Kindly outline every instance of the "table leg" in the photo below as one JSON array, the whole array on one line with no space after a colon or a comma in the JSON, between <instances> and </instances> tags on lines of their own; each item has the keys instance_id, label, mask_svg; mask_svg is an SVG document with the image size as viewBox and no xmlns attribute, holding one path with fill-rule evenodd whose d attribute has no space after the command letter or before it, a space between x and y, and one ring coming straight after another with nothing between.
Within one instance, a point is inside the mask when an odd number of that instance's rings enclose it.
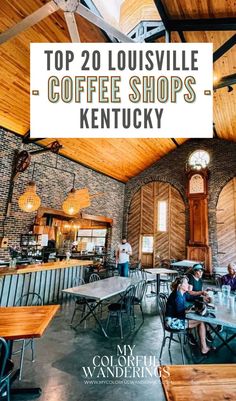
<instances>
[{"instance_id":1,"label":"table leg","mask_svg":"<svg viewBox=\"0 0 236 401\"><path fill-rule=\"evenodd\" d=\"M160 291L160 274L156 274L156 292L157 298L158 298Z\"/></svg>"},{"instance_id":2,"label":"table leg","mask_svg":"<svg viewBox=\"0 0 236 401\"><path fill-rule=\"evenodd\" d=\"M230 351L231 352L235 355L236 355L235 351L229 346L229 342L236 337L236 333L231 336L228 340L225 340L216 329L215 327L208 323L209 327L213 330L217 337L221 340L221 344L216 348L216 352L217 351L223 347L224 346L226 346Z\"/></svg>"},{"instance_id":3,"label":"table leg","mask_svg":"<svg viewBox=\"0 0 236 401\"><path fill-rule=\"evenodd\" d=\"M41 388L38 387L34 388L12 388L12 385L17 378L19 377L20 369L18 369L14 371L13 372L10 379L10 393L13 395L28 395L34 398L38 397L40 396L42 392ZM9 347L9 359L11 359L12 355L13 345L13 341L11 340L8 341Z\"/></svg>"},{"instance_id":4,"label":"table leg","mask_svg":"<svg viewBox=\"0 0 236 401\"><path fill-rule=\"evenodd\" d=\"M89 309L89 312L74 326L73 327L74 329L82 323L86 318L92 314L94 318L99 325L103 333L106 338L109 338L100 320L96 315L94 312L97 308L102 302L103 301L98 301L100 302L96 303L95 307L90 305L90 303L85 299L87 305Z\"/></svg>"}]
</instances>

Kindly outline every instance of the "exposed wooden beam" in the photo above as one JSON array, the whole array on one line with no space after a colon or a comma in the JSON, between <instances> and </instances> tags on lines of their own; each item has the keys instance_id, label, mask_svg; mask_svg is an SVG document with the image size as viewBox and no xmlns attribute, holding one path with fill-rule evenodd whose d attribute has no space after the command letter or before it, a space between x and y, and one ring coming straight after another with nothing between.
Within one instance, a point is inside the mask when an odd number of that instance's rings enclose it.
<instances>
[{"instance_id":1,"label":"exposed wooden beam","mask_svg":"<svg viewBox=\"0 0 236 401\"><path fill-rule=\"evenodd\" d=\"M155 4L162 21L166 29L170 30L169 21L170 21L168 16L163 5L162 0L154 0L154 2Z\"/></svg>"},{"instance_id":2,"label":"exposed wooden beam","mask_svg":"<svg viewBox=\"0 0 236 401\"><path fill-rule=\"evenodd\" d=\"M168 23L168 29L172 31L232 31L236 30L236 20L235 16L230 18L214 18L210 19L206 18L202 19L193 19L173 20L169 20Z\"/></svg>"},{"instance_id":3,"label":"exposed wooden beam","mask_svg":"<svg viewBox=\"0 0 236 401\"><path fill-rule=\"evenodd\" d=\"M177 146L175 147L179 147L180 146L178 142L175 140L177 139L171 138L171 141Z\"/></svg>"},{"instance_id":4,"label":"exposed wooden beam","mask_svg":"<svg viewBox=\"0 0 236 401\"><path fill-rule=\"evenodd\" d=\"M113 223L113 219L105 216L100 215L102 216L91 215L84 212L81 213L83 219L87 219L95 221L104 222L108 223L112 225Z\"/></svg>"},{"instance_id":5,"label":"exposed wooden beam","mask_svg":"<svg viewBox=\"0 0 236 401\"><path fill-rule=\"evenodd\" d=\"M182 43L186 43L187 42L185 37L182 31L178 31L179 36Z\"/></svg>"},{"instance_id":6,"label":"exposed wooden beam","mask_svg":"<svg viewBox=\"0 0 236 401\"><path fill-rule=\"evenodd\" d=\"M221 46L214 52L213 57L213 62L215 62L221 57L236 44L236 34L235 34L229 39Z\"/></svg>"}]
</instances>

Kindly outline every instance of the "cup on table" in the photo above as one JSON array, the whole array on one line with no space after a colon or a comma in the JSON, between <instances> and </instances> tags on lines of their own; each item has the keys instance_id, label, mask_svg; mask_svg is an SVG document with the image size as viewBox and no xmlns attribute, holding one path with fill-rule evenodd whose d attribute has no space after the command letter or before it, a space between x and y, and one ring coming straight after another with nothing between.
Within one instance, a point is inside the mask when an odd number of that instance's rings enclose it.
<instances>
[{"instance_id":1,"label":"cup on table","mask_svg":"<svg viewBox=\"0 0 236 401\"><path fill-rule=\"evenodd\" d=\"M217 293L219 303L221 304L223 300L223 296L222 292L219 291L218 294Z\"/></svg>"},{"instance_id":2,"label":"cup on table","mask_svg":"<svg viewBox=\"0 0 236 401\"><path fill-rule=\"evenodd\" d=\"M229 306L231 310L234 310L235 306L235 297L234 296L230 296L229 299Z\"/></svg>"},{"instance_id":3,"label":"cup on table","mask_svg":"<svg viewBox=\"0 0 236 401\"><path fill-rule=\"evenodd\" d=\"M229 297L230 295L231 287L228 285L222 285L222 292L224 296Z\"/></svg>"}]
</instances>

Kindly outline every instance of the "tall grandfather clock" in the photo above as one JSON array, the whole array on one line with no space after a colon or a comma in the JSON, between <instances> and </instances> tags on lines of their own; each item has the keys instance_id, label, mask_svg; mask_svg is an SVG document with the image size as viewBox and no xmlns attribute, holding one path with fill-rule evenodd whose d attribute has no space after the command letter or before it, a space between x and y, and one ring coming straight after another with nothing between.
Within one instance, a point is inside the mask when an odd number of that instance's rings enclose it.
<instances>
[{"instance_id":1,"label":"tall grandfather clock","mask_svg":"<svg viewBox=\"0 0 236 401\"><path fill-rule=\"evenodd\" d=\"M190 228L189 243L187 247L187 258L190 260L194 260L204 262L207 273L211 273L212 268L211 259L211 249L209 245L208 216L208 181L209 173L206 165L209 163L209 157L208 153L202 150L197 150L189 157L189 165L187 173L187 194L189 202L189 219L190 217L189 226Z\"/></svg>"}]
</instances>

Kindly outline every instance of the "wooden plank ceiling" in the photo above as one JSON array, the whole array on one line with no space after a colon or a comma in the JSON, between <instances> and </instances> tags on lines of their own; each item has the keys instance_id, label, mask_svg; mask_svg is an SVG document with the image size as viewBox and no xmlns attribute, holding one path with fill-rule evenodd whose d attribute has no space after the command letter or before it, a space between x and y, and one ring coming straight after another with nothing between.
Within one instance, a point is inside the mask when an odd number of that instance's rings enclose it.
<instances>
[{"instance_id":1,"label":"wooden plank ceiling","mask_svg":"<svg viewBox=\"0 0 236 401\"><path fill-rule=\"evenodd\" d=\"M0 125L23 136L29 130L30 124L29 99L30 78L29 73L29 48L30 42L69 42L70 40L62 11L58 11L41 22L0 46L0 57L2 61L0 65ZM60 139L63 146L61 153L72 159L124 182L136 175L169 152L177 147L171 139L160 139ZM218 0L210 3L203 0L196 0L189 2L189 0L162 0L169 18L181 19L188 18L209 18L234 16L235 0ZM229 93L225 87L217 91L214 96L214 120L217 134L221 139L236 140L236 89ZM41 0L0 0L0 32L3 32L42 6L47 1ZM214 51L235 33L233 32L220 32L185 32L184 34L187 42L213 42ZM79 16L76 16L80 35L82 42L106 42L107 38L102 31ZM236 65L235 46L215 63L215 73L218 77L235 73ZM148 15L147 6L153 7L153 15L157 15L155 5L148 0L144 0L140 2L135 1L137 9L146 6L144 12L134 13L133 6L127 8L125 23L128 27L127 10L133 10L131 15ZM180 42L179 34L175 33L171 36L174 42ZM40 142L43 146L53 140L49 139ZM182 144L186 140L178 139L178 144ZM123 6L128 6L126 0Z\"/></svg>"},{"instance_id":2,"label":"wooden plank ceiling","mask_svg":"<svg viewBox=\"0 0 236 401\"><path fill-rule=\"evenodd\" d=\"M167 14L170 19L193 19L218 18L235 17L236 4L234 0L215 0L214 2L202 0L163 0L163 4ZM217 90L214 95L214 120L216 132L218 137L223 139L236 141L236 86L232 92L228 92L227 88ZM214 52L236 33L234 31L223 31L205 32L200 31L196 32L183 32L187 42L212 42ZM214 75L218 78L236 73L236 44L231 49L214 63ZM180 42L180 36L175 32L172 36L172 42Z\"/></svg>"}]
</instances>

